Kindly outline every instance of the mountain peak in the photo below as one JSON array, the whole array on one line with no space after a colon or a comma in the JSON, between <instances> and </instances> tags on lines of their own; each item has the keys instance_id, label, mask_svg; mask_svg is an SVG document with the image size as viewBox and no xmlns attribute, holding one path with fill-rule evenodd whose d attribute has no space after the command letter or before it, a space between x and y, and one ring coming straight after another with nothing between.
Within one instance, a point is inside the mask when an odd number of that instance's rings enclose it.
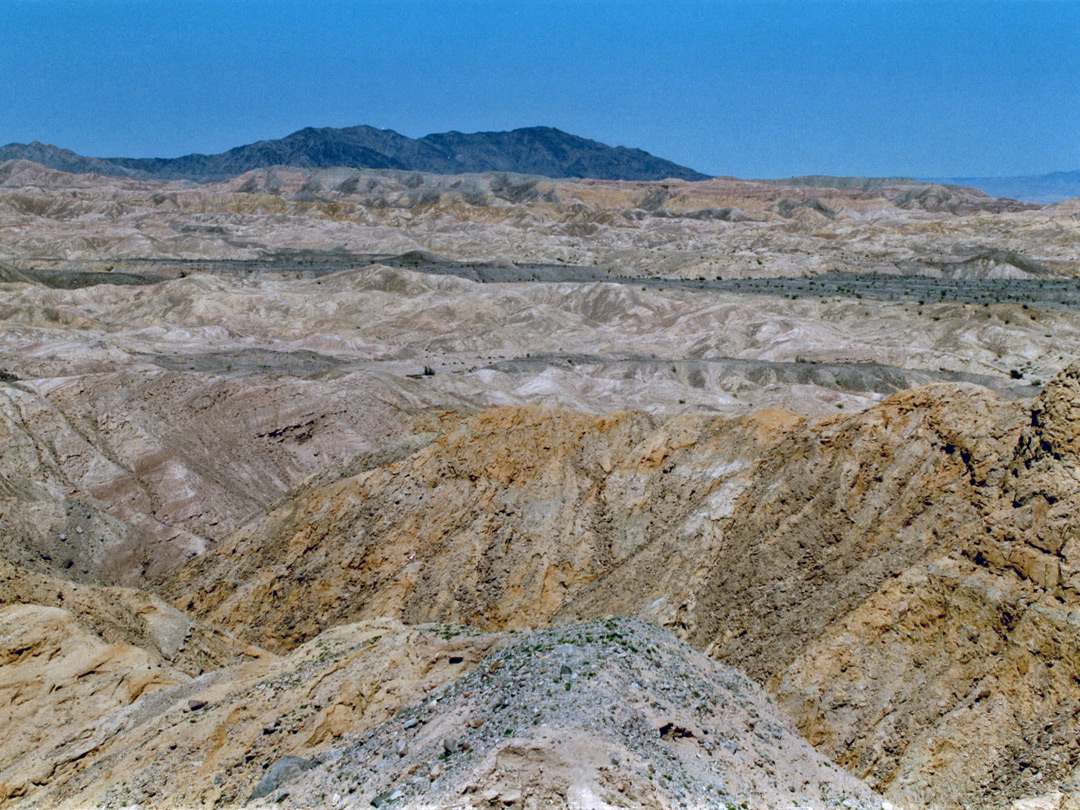
<instances>
[{"instance_id":1,"label":"mountain peak","mask_svg":"<svg viewBox=\"0 0 1080 810\"><path fill-rule=\"evenodd\" d=\"M550 176L613 180L708 179L705 175L635 148L613 147L547 126L535 126L506 131L464 133L457 131L433 133L415 140L390 129L379 129L365 124L345 128L305 127L282 138L247 144L213 155L191 154L176 158L88 158L63 149L34 142L30 144L13 144L0 148L0 160L30 159L54 169L76 173L92 172L155 180L190 180L202 182L226 179L254 169L277 165L317 168L337 167L410 170L444 174L455 174L497 171Z\"/></svg>"}]
</instances>

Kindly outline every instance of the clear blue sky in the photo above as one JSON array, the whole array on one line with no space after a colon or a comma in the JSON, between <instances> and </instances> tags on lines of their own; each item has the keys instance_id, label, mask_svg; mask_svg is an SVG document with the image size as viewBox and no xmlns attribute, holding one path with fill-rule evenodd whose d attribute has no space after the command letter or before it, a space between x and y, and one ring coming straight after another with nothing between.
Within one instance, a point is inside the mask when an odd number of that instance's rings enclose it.
<instances>
[{"instance_id":1,"label":"clear blue sky","mask_svg":"<svg viewBox=\"0 0 1080 810\"><path fill-rule=\"evenodd\" d=\"M541 0L285 1L277 0L0 0L0 142L41 140L95 156L167 156L216 151L312 126L376 125L415 136L447 130L497 130L544 124L609 143L638 147L708 173L755 177L807 174L952 176L1025 174L1080 169L1080 3L1061 0L934 2L927 0L828 0L712 2L705 0Z\"/></svg>"}]
</instances>

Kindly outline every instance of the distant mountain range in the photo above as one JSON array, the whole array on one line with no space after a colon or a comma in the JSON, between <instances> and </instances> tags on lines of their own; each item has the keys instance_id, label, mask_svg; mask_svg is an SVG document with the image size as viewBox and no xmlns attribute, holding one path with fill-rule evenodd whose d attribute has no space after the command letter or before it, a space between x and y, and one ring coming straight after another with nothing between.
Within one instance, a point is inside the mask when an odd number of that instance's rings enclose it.
<instances>
[{"instance_id":1,"label":"distant mountain range","mask_svg":"<svg viewBox=\"0 0 1080 810\"><path fill-rule=\"evenodd\" d=\"M94 158L38 142L0 146L0 161L18 159L32 161L57 170L74 173L95 173L149 180L185 180L204 182L228 179L253 169L282 165L310 168L343 167L404 170L449 174L495 171L565 177L616 180L708 179L706 175L634 148L613 147L547 127L531 127L506 132L440 133L413 139L389 129L358 126L346 128L306 128L280 139L261 141L212 155L192 154L174 158Z\"/></svg>"},{"instance_id":2,"label":"distant mountain range","mask_svg":"<svg viewBox=\"0 0 1080 810\"><path fill-rule=\"evenodd\" d=\"M879 191L884 188L897 188L923 186L927 184L935 184L979 190L991 197L1044 204L1080 197L1080 171L1068 171L1035 176L926 178L918 179L902 177L842 177L815 175L791 177L773 181L787 185L810 187L827 187Z\"/></svg>"},{"instance_id":3,"label":"distant mountain range","mask_svg":"<svg viewBox=\"0 0 1080 810\"><path fill-rule=\"evenodd\" d=\"M174 158L101 158L84 156L66 149L37 142L0 146L0 160L27 160L68 173L95 173L144 180L182 180L201 182L225 180L254 169L282 165L310 168L343 167L416 171L443 174L486 172L512 172L554 177L652 181L665 179L704 180L710 176L637 149L611 146L548 127L533 127L501 132L444 132L413 139L394 131L361 125L347 128L306 128L279 139L264 140L212 155L192 154ZM781 182L808 186L873 187L932 182L978 189L992 196L1046 204L1080 196L1080 171L1063 171L1037 176L928 178L924 179L816 177L790 178Z\"/></svg>"},{"instance_id":4,"label":"distant mountain range","mask_svg":"<svg viewBox=\"0 0 1080 810\"><path fill-rule=\"evenodd\" d=\"M1080 197L1080 171L1063 171L1033 176L945 178L936 181L975 188L993 197L1008 198L1043 203L1052 203L1067 199Z\"/></svg>"}]
</instances>

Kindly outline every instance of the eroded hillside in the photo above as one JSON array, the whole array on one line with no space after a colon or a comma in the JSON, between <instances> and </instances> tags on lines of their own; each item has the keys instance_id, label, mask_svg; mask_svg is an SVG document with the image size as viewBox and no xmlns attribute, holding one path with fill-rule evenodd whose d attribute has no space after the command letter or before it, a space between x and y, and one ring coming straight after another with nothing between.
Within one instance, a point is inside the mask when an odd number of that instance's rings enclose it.
<instances>
[{"instance_id":1,"label":"eroded hillside","mask_svg":"<svg viewBox=\"0 0 1080 810\"><path fill-rule=\"evenodd\" d=\"M88 269L120 271L117 261L148 260L158 272L175 273L210 261L291 258L304 264L359 254L392 255L419 250L462 261L489 261L533 271L568 265L607 275L684 278L809 276L835 271L930 274L962 273L1001 278L1076 277L1080 261L1076 238L1078 225L1066 203L1040 210L1031 204L997 200L972 189L905 183L848 187L813 187L721 178L700 182L566 181L504 173L447 176L407 172L342 169L259 169L221 183L190 187L57 172L23 161L0 163L0 213L5 223L0 240L0 256L27 267L48 267L73 261Z\"/></svg>"},{"instance_id":2,"label":"eroded hillside","mask_svg":"<svg viewBox=\"0 0 1080 810\"><path fill-rule=\"evenodd\" d=\"M168 586L173 603L265 647L286 650L336 624L389 614L409 623L445 621L491 630L613 614L642 616L669 627L715 657L736 664L777 691L808 737L881 789L906 802L962 801L1010 764L1009 740L1027 738L1074 701L1069 624L1074 598L1069 582L1078 561L1063 537L1077 492L1066 448L1079 428L1063 411L1074 395L1080 365L1051 382L1034 407L1004 402L974 387L942 386L912 390L858 415L810 421L782 411L759 411L737 419L685 415L659 424L635 412L599 417L533 408L488 410L448 427L438 439L404 460L302 489L180 573ZM1050 481L1032 490L1026 470L1049 466ZM1066 774L1071 759L1040 770Z\"/></svg>"},{"instance_id":3,"label":"eroded hillside","mask_svg":"<svg viewBox=\"0 0 1080 810\"><path fill-rule=\"evenodd\" d=\"M238 806L247 801L282 807L798 807L1080 807L1080 660L1076 659L1080 552L1073 519L1080 495L1080 385L1076 219L1068 203L1040 210L950 186L558 181L507 175L442 176L346 170L263 170L219 184L189 187L67 175L9 162L0 192L0 531L0 713L0 807Z\"/></svg>"}]
</instances>

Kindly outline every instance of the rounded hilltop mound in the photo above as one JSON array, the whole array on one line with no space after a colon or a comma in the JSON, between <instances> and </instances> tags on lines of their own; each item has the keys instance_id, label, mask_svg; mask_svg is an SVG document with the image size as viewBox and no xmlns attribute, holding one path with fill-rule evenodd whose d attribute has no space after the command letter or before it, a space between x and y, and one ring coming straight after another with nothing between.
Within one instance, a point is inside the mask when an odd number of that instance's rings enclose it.
<instances>
[{"instance_id":1,"label":"rounded hilltop mound","mask_svg":"<svg viewBox=\"0 0 1080 810\"><path fill-rule=\"evenodd\" d=\"M0 672L0 683L40 671L60 686L59 706L79 705L85 727L61 716L41 716L36 724L54 745L14 756L0 772L0 802L14 807L110 807L121 801L176 806L248 806L285 808L319 806L418 808L643 808L650 810L798 807L879 810L882 799L811 749L764 691L740 672L712 661L665 631L636 620L612 619L537 632L486 634L450 625L407 626L386 619L336 627L281 658L266 656L193 680L153 664L139 649L73 643L61 609L20 606L0 612L0 633L20 627L28 653ZM56 654L57 644L79 647L81 658ZM213 755L197 763L207 739L214 741ZM87 764L87 757L110 763L108 769ZM46 783L36 775L52 768L55 776ZM37 661L47 649L53 652L47 666Z\"/></svg>"},{"instance_id":2,"label":"rounded hilltop mound","mask_svg":"<svg viewBox=\"0 0 1080 810\"><path fill-rule=\"evenodd\" d=\"M403 808L520 806L526 808L706 808L798 806L809 807L879 808L882 801L863 785L820 758L791 728L761 689L735 670L716 664L665 632L637 621L613 620L503 637L499 649L449 685L396 713L390 720L340 747L334 755L286 783L266 781L252 795L267 798L256 806L301 808L309 796L354 793L358 801Z\"/></svg>"}]
</instances>

